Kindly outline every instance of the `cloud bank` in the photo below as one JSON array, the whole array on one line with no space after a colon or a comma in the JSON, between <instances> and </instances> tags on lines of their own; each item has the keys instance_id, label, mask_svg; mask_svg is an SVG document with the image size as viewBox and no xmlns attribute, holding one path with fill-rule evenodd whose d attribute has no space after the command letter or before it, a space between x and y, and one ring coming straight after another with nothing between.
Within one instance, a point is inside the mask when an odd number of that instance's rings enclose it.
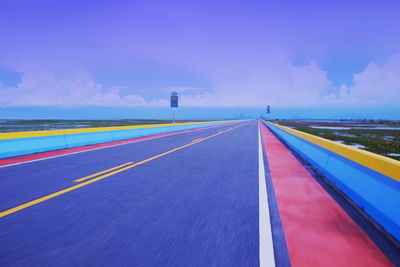
<instances>
[{"instance_id":1,"label":"cloud bank","mask_svg":"<svg viewBox=\"0 0 400 267\"><path fill-rule=\"evenodd\" d=\"M196 88L179 86L172 84L168 87L158 88L159 97L150 98L135 92L136 85L132 85L128 94L121 92L126 91L127 86L105 86L95 80L88 71L81 70L67 73L54 73L44 67L37 65L21 66L15 70L22 73L21 81L15 86L7 86L0 82L0 106L117 106L157 107L168 106L168 92L175 90L180 93L180 105L188 107L260 107L268 104L277 107L315 107L335 105L397 105L400 98L400 54L395 54L385 64L379 65L371 63L361 72L353 75L353 86L342 85L338 89L327 77L327 73L320 68L318 62L314 60L302 66L296 66L282 53L259 59L243 61L243 64L232 64L232 67L226 66L229 62L213 62L207 65L197 64L197 71L201 71L210 78L211 84L210 88Z\"/></svg>"}]
</instances>

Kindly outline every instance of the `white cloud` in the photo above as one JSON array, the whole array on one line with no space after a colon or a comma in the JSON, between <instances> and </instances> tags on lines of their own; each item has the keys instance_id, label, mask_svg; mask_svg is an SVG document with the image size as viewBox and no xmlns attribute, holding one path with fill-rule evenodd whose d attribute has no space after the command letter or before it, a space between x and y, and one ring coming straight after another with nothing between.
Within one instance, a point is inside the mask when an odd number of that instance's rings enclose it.
<instances>
[{"instance_id":1,"label":"white cloud","mask_svg":"<svg viewBox=\"0 0 400 267\"><path fill-rule=\"evenodd\" d=\"M341 86L340 97L346 104L351 104L384 105L400 105L400 54L394 54L384 66L378 66L377 64L371 63L365 68L363 72L354 75L353 78L354 85L351 87Z\"/></svg>"},{"instance_id":2,"label":"white cloud","mask_svg":"<svg viewBox=\"0 0 400 267\"><path fill-rule=\"evenodd\" d=\"M294 66L288 58L284 57L275 57L260 63L254 64L250 62L237 68L231 68L227 71L222 71L218 75L214 76L213 86L216 90L212 92L199 93L194 95L182 96L183 104L190 106L223 106L227 107L234 106L264 106L268 104L275 106L298 106L321 105L321 100L336 97L335 92L337 90L327 78L326 73L320 69L317 62L313 61L304 66Z\"/></svg>"},{"instance_id":3,"label":"white cloud","mask_svg":"<svg viewBox=\"0 0 400 267\"><path fill-rule=\"evenodd\" d=\"M327 73L321 69L315 60L306 65L300 66L294 66L290 60L283 54L278 53L277 56L269 56L262 62L251 60L243 63L239 68L237 64L232 64L233 67L223 70L222 65L219 71L214 64L213 71L218 74L213 77L213 85L216 89L215 93L206 92L182 97L183 105L204 107L209 106L264 106L268 104L278 107L305 107L338 106L393 105L398 107L400 96L400 54L393 55L386 65L380 66L372 63L367 66L363 72L353 75L354 85L350 87L343 85L338 88L327 78Z\"/></svg>"},{"instance_id":4,"label":"white cloud","mask_svg":"<svg viewBox=\"0 0 400 267\"><path fill-rule=\"evenodd\" d=\"M172 86L158 89L162 97L148 100L144 95L135 94L135 89L130 87L130 94L126 95L121 93L127 87L107 87L93 80L88 72L82 71L61 75L57 75L39 66L24 66L17 70L23 73L21 82L15 87L8 87L0 83L0 105L7 106L145 106L168 106L168 92L175 90L180 93L180 106L195 107L228 107L243 106L252 107L270 105L277 107L304 107L338 105L397 105L400 98L400 54L394 55L383 67L372 63L367 66L363 72L354 75L354 85L350 87L343 85L339 88L334 87L316 61L312 61L302 66L295 66L284 53L271 53L255 59L247 58L239 64L227 61L217 60L203 65L197 64L199 68L212 80L211 88L197 88Z\"/></svg>"},{"instance_id":5,"label":"white cloud","mask_svg":"<svg viewBox=\"0 0 400 267\"><path fill-rule=\"evenodd\" d=\"M10 87L0 86L0 93L2 97L0 101L0 105L7 106L69 106L73 105L78 106L157 106L164 103L160 100L147 101L141 96L136 94L132 94L121 96L120 91L123 87L105 87L99 83L95 82L87 72L79 71L60 77L49 71L39 66L26 66L21 69L23 73L21 82L15 87Z\"/></svg>"},{"instance_id":6,"label":"white cloud","mask_svg":"<svg viewBox=\"0 0 400 267\"><path fill-rule=\"evenodd\" d=\"M207 91L209 90L209 88L193 87L174 86L173 86L166 87L163 91L167 93L172 93L170 92L175 91L179 93L195 93Z\"/></svg>"}]
</instances>

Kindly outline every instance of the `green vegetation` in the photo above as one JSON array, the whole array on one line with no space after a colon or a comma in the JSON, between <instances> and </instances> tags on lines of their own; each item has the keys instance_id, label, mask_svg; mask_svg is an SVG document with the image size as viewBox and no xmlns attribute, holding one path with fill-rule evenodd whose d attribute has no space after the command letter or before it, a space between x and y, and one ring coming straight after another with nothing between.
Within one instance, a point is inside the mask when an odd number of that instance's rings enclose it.
<instances>
[{"instance_id":1,"label":"green vegetation","mask_svg":"<svg viewBox=\"0 0 400 267\"><path fill-rule=\"evenodd\" d=\"M400 150L400 121L385 121L381 120L377 121L371 120L349 121L302 121L280 120L276 122L282 125L291 127L301 131L335 141L361 148L365 150L390 157L399 160ZM325 127L325 129L320 129Z\"/></svg>"}]
</instances>

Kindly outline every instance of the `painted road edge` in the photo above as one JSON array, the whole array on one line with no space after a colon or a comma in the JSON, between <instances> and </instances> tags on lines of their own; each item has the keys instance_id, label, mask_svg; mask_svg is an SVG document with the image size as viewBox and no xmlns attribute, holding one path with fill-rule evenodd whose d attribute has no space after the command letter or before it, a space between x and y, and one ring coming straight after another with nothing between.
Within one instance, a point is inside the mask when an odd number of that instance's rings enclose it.
<instances>
[{"instance_id":1,"label":"painted road edge","mask_svg":"<svg viewBox=\"0 0 400 267\"><path fill-rule=\"evenodd\" d=\"M299 138L310 142L313 144L326 149L330 151L364 166L382 174L395 180L400 182L400 161L395 160L381 155L342 144L317 136L286 127L272 122L266 122L269 124L274 126L295 136Z\"/></svg>"},{"instance_id":2,"label":"painted road edge","mask_svg":"<svg viewBox=\"0 0 400 267\"><path fill-rule=\"evenodd\" d=\"M46 130L35 131L17 132L12 132L0 133L0 140L25 138L36 137L55 136L59 135L74 134L92 133L125 130L139 129L150 128L157 128L173 126L178 126L198 124L218 123L225 122L234 122L239 120L219 120L217 121L205 121L195 122L175 123L153 124L144 124L129 126L121 126L99 127L82 128L74 129L68 129Z\"/></svg>"},{"instance_id":3,"label":"painted road edge","mask_svg":"<svg viewBox=\"0 0 400 267\"><path fill-rule=\"evenodd\" d=\"M203 130L217 127L221 127L228 124L222 124L220 125L216 125L204 127L172 132L158 134L141 137L137 137L121 140L90 145L86 145L70 148L40 152L32 154L18 156L7 158L0 158L0 168L8 167L12 166L44 160L65 156L91 151L123 145L133 143L156 139L165 137L177 134L182 134L194 131L199 131ZM2 164L2 161L6 161L21 158L21 161L14 162ZM51 156L41 156L45 154L51 154ZM30 159L22 159L26 157Z\"/></svg>"},{"instance_id":4,"label":"painted road edge","mask_svg":"<svg viewBox=\"0 0 400 267\"><path fill-rule=\"evenodd\" d=\"M266 188L265 165L264 167L263 151L260 131L260 127L258 124L258 142L259 174L259 255L260 267L275 266L274 250L273 246L269 207L267 201L268 197Z\"/></svg>"}]
</instances>

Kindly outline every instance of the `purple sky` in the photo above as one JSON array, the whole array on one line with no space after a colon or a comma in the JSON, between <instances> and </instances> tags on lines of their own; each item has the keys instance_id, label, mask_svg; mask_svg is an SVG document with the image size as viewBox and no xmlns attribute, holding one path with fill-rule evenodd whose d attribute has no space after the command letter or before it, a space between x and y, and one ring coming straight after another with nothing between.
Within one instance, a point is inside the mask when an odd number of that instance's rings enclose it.
<instances>
[{"instance_id":1,"label":"purple sky","mask_svg":"<svg viewBox=\"0 0 400 267\"><path fill-rule=\"evenodd\" d=\"M3 108L28 107L102 106L109 107L164 107L168 105L168 94L173 90L180 92L180 104L184 107L262 107L267 104L279 108L357 107L400 106L400 5L400 1L309 1L206 1L153 1L1 0L0 8L0 104Z\"/></svg>"}]
</instances>

